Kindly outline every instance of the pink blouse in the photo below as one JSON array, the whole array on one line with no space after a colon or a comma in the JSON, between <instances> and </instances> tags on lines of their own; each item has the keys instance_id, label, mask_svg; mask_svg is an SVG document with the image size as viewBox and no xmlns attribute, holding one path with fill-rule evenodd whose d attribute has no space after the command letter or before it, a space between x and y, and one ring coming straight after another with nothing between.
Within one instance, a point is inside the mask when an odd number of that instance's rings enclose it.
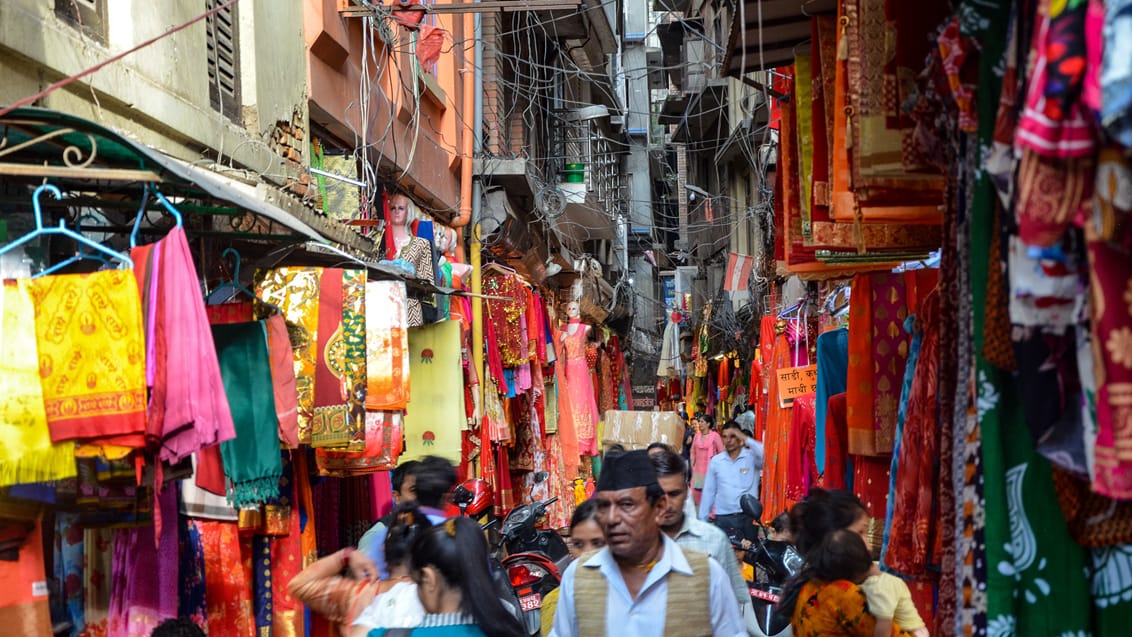
<instances>
[{"instance_id":1,"label":"pink blouse","mask_svg":"<svg viewBox=\"0 0 1132 637\"><path fill-rule=\"evenodd\" d=\"M722 439L716 431L710 431L706 436L698 432L694 436L691 452L692 480L694 489L702 489L708 466L712 457L723 451Z\"/></svg>"}]
</instances>

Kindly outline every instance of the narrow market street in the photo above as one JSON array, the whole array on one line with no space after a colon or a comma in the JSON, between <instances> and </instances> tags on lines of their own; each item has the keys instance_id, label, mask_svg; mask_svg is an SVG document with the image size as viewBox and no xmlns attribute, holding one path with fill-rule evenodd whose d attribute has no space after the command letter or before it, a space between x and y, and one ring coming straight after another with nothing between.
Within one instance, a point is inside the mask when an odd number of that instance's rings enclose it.
<instances>
[{"instance_id":1,"label":"narrow market street","mask_svg":"<svg viewBox=\"0 0 1132 637\"><path fill-rule=\"evenodd\" d=\"M41 0L0 1L0 637L886 637L1124 637L1132 624L1132 221L1132 0Z\"/></svg>"}]
</instances>

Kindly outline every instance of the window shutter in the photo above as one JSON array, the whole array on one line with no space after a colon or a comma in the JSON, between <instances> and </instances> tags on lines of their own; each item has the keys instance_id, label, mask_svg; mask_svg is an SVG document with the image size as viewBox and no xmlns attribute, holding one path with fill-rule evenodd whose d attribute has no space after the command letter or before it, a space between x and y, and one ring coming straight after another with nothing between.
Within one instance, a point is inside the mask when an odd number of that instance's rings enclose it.
<instances>
[{"instance_id":1,"label":"window shutter","mask_svg":"<svg viewBox=\"0 0 1132 637\"><path fill-rule=\"evenodd\" d=\"M238 28L236 10L236 5L233 4L206 18L209 91L211 108L238 122L240 116ZM211 11L227 0L205 0L206 11Z\"/></svg>"}]
</instances>

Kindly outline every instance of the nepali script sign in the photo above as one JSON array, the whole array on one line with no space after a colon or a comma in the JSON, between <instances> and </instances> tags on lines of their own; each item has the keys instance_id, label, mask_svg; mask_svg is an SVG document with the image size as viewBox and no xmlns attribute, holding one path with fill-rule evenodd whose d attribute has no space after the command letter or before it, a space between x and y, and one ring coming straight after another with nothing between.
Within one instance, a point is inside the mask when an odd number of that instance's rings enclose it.
<instances>
[{"instance_id":1,"label":"nepali script sign","mask_svg":"<svg viewBox=\"0 0 1132 637\"><path fill-rule=\"evenodd\" d=\"M816 364L804 367L785 368L777 370L778 380L778 388L780 407L785 408L790 408L796 398L807 394L816 392L817 379Z\"/></svg>"}]
</instances>

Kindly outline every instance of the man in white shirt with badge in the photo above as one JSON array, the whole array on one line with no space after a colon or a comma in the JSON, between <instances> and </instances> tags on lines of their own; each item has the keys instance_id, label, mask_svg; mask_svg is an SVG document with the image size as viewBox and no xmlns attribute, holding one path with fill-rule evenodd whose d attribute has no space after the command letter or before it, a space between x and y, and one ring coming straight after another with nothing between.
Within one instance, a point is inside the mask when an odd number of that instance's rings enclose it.
<instances>
[{"instance_id":1,"label":"man in white shirt with badge","mask_svg":"<svg viewBox=\"0 0 1132 637\"><path fill-rule=\"evenodd\" d=\"M667 510L651 459L643 450L607 456L593 498L599 502L599 519L607 544L605 548L576 560L564 573L551 637L598 637L604 635L622 637L742 637L746 635L735 593L723 568L707 554L681 547L659 529L658 518Z\"/></svg>"}]
</instances>

